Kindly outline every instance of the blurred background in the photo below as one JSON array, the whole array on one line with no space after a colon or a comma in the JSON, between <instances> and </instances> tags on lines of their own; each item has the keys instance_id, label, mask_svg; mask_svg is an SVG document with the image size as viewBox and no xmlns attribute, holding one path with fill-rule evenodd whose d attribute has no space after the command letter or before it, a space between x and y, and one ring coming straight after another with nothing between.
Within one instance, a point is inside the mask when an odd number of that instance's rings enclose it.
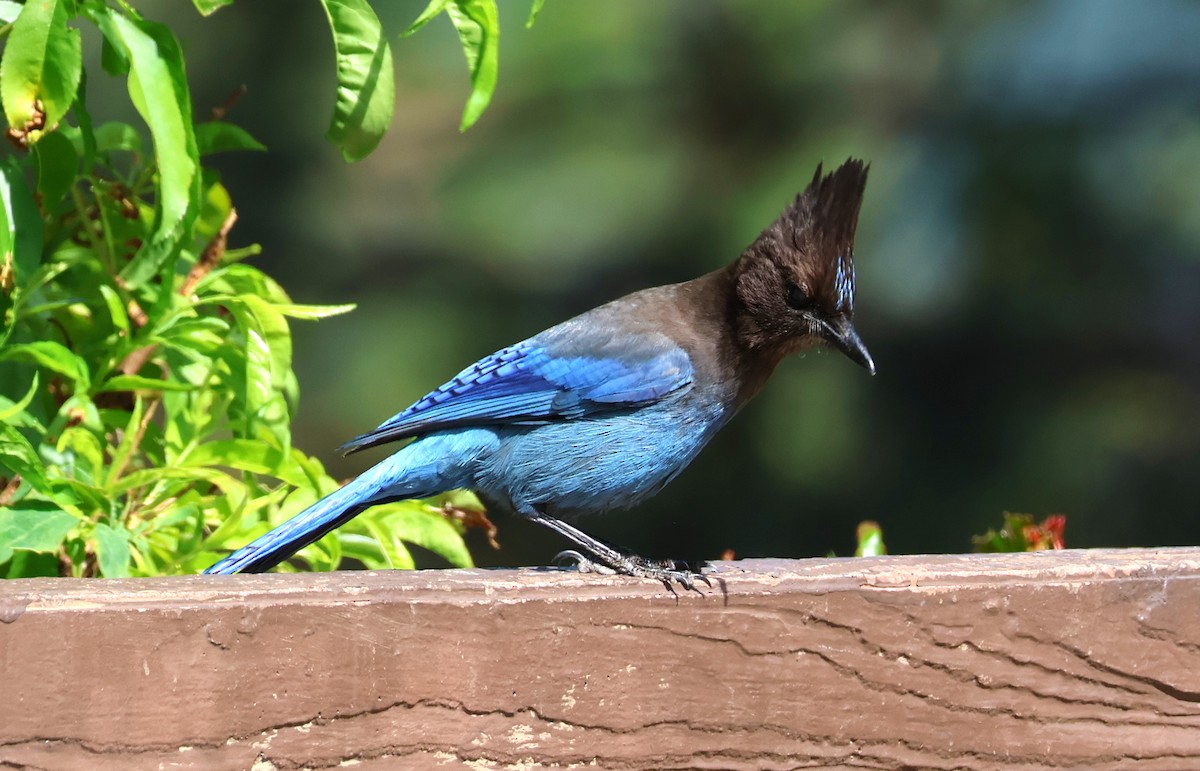
<instances>
[{"instance_id":1,"label":"blurred background","mask_svg":"<svg viewBox=\"0 0 1200 771\"><path fill-rule=\"evenodd\" d=\"M333 50L319 3L237 3L204 20L183 3L138 2L146 16L169 22L184 41L196 113L205 114L243 83L249 90L229 115L271 150L215 158L241 216L230 245L263 244L258 263L302 303L359 303L350 316L294 325L301 396L294 440L341 477L359 473L385 451L343 459L332 448L382 421L481 356L627 291L693 277L729 263L809 180L818 161L835 166L851 154L871 161L871 172L857 238L858 328L880 367L875 379L837 354L812 354L785 362L767 388L680 478L647 506L582 523L585 529L650 557L803 556L852 553L857 522L879 520L892 552L961 552L1006 511L1067 515L1066 544L1074 547L1200 544L1200 44L1200 3L1167 1L1059 0L1052 2L675 2L548 1L533 30L524 28L528 2L501 2L500 75L493 105L466 135L456 131L469 82L456 35L444 16L408 40L395 38L425 5L419 1L374 3L393 41L398 83L397 118L375 155L351 167L322 139L333 104ZM481 565L546 564L565 543L542 528L501 516L498 553L474 532L468 542ZM89 83L93 115L100 120L129 110L121 82Z\"/></svg>"}]
</instances>

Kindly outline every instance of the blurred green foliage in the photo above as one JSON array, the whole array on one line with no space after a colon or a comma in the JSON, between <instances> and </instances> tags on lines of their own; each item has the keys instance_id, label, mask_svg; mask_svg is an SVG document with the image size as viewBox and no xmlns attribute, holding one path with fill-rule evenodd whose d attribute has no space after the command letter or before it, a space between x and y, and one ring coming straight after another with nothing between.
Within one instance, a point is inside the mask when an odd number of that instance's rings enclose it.
<instances>
[{"instance_id":1,"label":"blurred green foliage","mask_svg":"<svg viewBox=\"0 0 1200 771\"><path fill-rule=\"evenodd\" d=\"M195 122L182 50L172 30L122 3L113 8L100 0L51 0L24 5L0 2L0 35L5 36L0 72L0 92L14 149L0 160L0 479L0 575L128 576L194 572L298 512L338 486L318 461L293 447L290 424L298 401L289 319L317 319L344 313L354 306L297 305L271 277L241 260L259 254L258 247L226 248L236 218L228 189L207 162L212 153L266 149L242 128L219 120ZM349 558L368 567L414 567L408 544L416 544L458 566L472 563L460 536L478 503L461 494L380 507L298 554L295 563L326 570ZM387 130L393 104L391 63L378 21L362 0L325 0L337 50L338 96L330 138L349 160L368 154ZM142 123L92 119L86 75L102 68L125 85ZM101 36L98 68L94 56L86 65L79 26ZM196 0L201 12L212 12L223 3ZM384 59L386 75L371 69Z\"/></svg>"},{"instance_id":2,"label":"blurred green foliage","mask_svg":"<svg viewBox=\"0 0 1200 771\"><path fill-rule=\"evenodd\" d=\"M974 536L972 540L974 551L990 553L997 552L1017 552L1038 551L1065 548L1064 533L1067 519L1062 515L1050 515L1039 523L1035 521L1032 515L1027 514L1003 512L1003 525L998 529L990 529L983 535Z\"/></svg>"},{"instance_id":3,"label":"blurred green foliage","mask_svg":"<svg viewBox=\"0 0 1200 771\"><path fill-rule=\"evenodd\" d=\"M857 545L855 551L855 556L879 556L887 554L887 549L884 541L882 529L877 522L868 520L859 523L856 529L856 535Z\"/></svg>"}]
</instances>

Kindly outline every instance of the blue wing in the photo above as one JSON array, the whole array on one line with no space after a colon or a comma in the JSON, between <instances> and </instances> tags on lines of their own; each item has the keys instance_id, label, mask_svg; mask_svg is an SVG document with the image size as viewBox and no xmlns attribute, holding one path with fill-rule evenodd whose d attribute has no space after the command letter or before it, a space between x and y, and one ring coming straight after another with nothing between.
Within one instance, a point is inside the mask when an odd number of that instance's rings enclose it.
<instances>
[{"instance_id":1,"label":"blue wing","mask_svg":"<svg viewBox=\"0 0 1200 771\"><path fill-rule=\"evenodd\" d=\"M625 408L653 402L693 382L693 368L686 352L661 333L631 334L599 329L574 320L480 360L373 431L349 441L339 449L349 453L393 441L449 428L502 424L534 424L581 417L604 411Z\"/></svg>"}]
</instances>

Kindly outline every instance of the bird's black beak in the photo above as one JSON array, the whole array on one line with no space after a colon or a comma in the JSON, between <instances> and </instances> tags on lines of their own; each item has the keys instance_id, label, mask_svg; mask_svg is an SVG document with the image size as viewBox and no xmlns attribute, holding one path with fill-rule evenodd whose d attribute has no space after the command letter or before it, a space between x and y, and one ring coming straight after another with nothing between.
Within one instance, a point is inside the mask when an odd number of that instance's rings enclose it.
<instances>
[{"instance_id":1,"label":"bird's black beak","mask_svg":"<svg viewBox=\"0 0 1200 771\"><path fill-rule=\"evenodd\" d=\"M869 352L849 320L844 316L839 316L823 323L824 328L823 337L842 352L850 359L868 370L872 376L876 373L875 365Z\"/></svg>"}]
</instances>

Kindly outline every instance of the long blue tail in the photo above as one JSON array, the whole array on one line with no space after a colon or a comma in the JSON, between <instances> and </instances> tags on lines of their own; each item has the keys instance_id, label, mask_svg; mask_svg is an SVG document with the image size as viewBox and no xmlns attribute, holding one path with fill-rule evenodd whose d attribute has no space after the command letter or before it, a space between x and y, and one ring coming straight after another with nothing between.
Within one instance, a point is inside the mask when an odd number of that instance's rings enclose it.
<instances>
[{"instance_id":1,"label":"long blue tail","mask_svg":"<svg viewBox=\"0 0 1200 771\"><path fill-rule=\"evenodd\" d=\"M480 454L496 445L496 435L489 431L474 429L430 435L410 444L286 522L206 569L204 574L230 574L242 572L264 572L374 505L390 501L427 497L444 491L471 485L467 470Z\"/></svg>"},{"instance_id":2,"label":"long blue tail","mask_svg":"<svg viewBox=\"0 0 1200 771\"><path fill-rule=\"evenodd\" d=\"M204 574L232 574L242 572L256 573L265 571L278 564L360 513L372 504L361 499L363 491L358 484L360 477L319 501L291 519L207 568Z\"/></svg>"}]
</instances>

